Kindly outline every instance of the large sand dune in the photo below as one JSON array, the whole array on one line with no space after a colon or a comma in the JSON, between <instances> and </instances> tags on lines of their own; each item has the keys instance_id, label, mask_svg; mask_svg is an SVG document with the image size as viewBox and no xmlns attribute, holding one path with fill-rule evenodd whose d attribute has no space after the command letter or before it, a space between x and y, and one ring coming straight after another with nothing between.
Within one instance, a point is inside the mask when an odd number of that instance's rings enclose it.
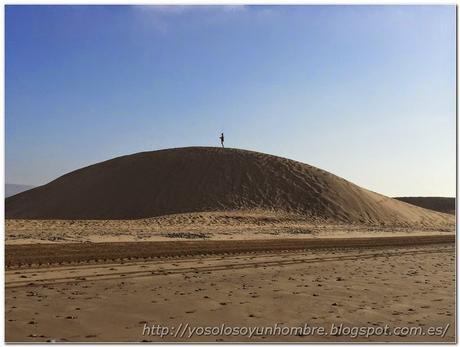
<instances>
[{"instance_id":1,"label":"large sand dune","mask_svg":"<svg viewBox=\"0 0 460 347\"><path fill-rule=\"evenodd\" d=\"M244 150L201 147L190 147L139 153L117 158L86 167L67 174L45 185L19 194L6 199L6 217L10 219L135 219L182 213L210 211L263 210L301 215L314 221L390 225L452 226L454 222L453 216L424 209L369 191L330 173L303 163L270 155Z\"/></svg>"}]
</instances>

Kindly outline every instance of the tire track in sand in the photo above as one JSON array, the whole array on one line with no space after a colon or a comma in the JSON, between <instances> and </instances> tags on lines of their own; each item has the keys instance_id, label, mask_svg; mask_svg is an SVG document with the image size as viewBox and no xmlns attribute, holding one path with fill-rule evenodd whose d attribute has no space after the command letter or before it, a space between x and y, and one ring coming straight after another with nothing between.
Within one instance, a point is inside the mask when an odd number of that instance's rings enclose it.
<instances>
[{"instance_id":1,"label":"tire track in sand","mask_svg":"<svg viewBox=\"0 0 460 347\"><path fill-rule=\"evenodd\" d=\"M388 236L344 238L322 238L243 240L228 240L216 241L212 240L198 241L173 241L139 242L84 243L70 243L6 245L5 250L5 263L7 268L36 265L46 265L110 260L119 262L125 259L130 260L180 256L188 256L226 254L235 254L247 252L273 252L287 250L318 249L325 248L351 248L418 245L448 243L455 243L455 234L446 235L404 236Z\"/></svg>"},{"instance_id":2,"label":"tire track in sand","mask_svg":"<svg viewBox=\"0 0 460 347\"><path fill-rule=\"evenodd\" d=\"M110 268L106 266L82 266L74 273L69 276L69 269L60 267L50 268L45 272L35 273L35 277L24 279L25 273L33 274L32 270L24 271L6 271L6 288L40 285L48 285L62 283L117 279L121 279L192 273L219 271L238 269L283 266L296 264L352 260L422 254L447 253L453 252L453 248L449 246L439 246L434 248L414 249L398 249L390 251L383 249L379 249L362 253L333 255L327 253L320 256L312 256L312 254L296 254L284 255L281 259L273 260L269 259L254 261L252 256L242 257L216 258L198 260L193 267L187 263L179 264L173 261L159 264L153 261L143 263L132 264L114 265ZM208 263L200 265L204 260ZM169 267L163 268L166 263Z\"/></svg>"}]
</instances>

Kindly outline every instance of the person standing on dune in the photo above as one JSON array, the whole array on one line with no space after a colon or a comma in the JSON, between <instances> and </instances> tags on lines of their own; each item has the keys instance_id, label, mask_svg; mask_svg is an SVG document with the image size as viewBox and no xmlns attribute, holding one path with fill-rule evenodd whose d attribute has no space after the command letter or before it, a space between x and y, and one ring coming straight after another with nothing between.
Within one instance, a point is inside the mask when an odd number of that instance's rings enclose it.
<instances>
[{"instance_id":1,"label":"person standing on dune","mask_svg":"<svg viewBox=\"0 0 460 347\"><path fill-rule=\"evenodd\" d=\"M221 136L219 137L220 139L220 143L221 141L222 148L224 148L224 133L221 133Z\"/></svg>"}]
</instances>

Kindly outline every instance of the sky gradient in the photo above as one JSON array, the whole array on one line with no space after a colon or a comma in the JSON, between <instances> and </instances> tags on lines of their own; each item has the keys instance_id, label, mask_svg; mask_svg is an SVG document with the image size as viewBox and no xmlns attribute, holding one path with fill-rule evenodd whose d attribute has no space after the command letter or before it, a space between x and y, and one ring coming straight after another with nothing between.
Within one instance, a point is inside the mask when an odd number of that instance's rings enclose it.
<instances>
[{"instance_id":1,"label":"sky gradient","mask_svg":"<svg viewBox=\"0 0 460 347\"><path fill-rule=\"evenodd\" d=\"M225 132L227 146L258 151L290 158L322 168L368 189L390 196L456 196L456 101L455 6L68 6L10 6L6 7L5 73L6 85L5 157L6 183L41 185L75 169L125 154L174 147L219 145L218 134Z\"/></svg>"}]
</instances>

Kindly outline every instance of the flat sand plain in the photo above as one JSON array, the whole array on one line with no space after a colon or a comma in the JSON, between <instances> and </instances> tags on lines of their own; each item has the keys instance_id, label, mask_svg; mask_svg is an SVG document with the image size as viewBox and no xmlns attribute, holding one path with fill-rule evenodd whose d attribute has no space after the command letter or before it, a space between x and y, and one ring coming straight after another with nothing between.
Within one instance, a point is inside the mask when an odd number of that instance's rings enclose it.
<instances>
[{"instance_id":1,"label":"flat sand plain","mask_svg":"<svg viewBox=\"0 0 460 347\"><path fill-rule=\"evenodd\" d=\"M350 224L315 221L300 215L266 211L233 211L186 213L144 219L124 220L40 220L6 219L6 244L14 244L61 243L155 241L188 240L239 240L285 238L347 237L357 236L408 235L453 234L455 230L454 217L445 215L452 219L452 223L441 226L434 226L429 224L407 225L382 225Z\"/></svg>"},{"instance_id":2,"label":"flat sand plain","mask_svg":"<svg viewBox=\"0 0 460 347\"><path fill-rule=\"evenodd\" d=\"M221 341L290 341L294 342L315 341L412 341L455 342L455 251L453 242L443 244L382 247L320 249L261 252L220 255L208 255L72 265L10 268L6 272L6 342L26 341L31 342L55 341L60 342ZM390 331L398 327L422 327L423 333L415 336L377 336L365 337L304 335L298 334L287 336L263 334L259 336L189 336L190 330L181 330L188 324L188 328L221 327L273 327L276 323L283 327L323 327L329 334L331 324L353 327L383 327L388 324ZM168 335L161 337L146 328L159 325L169 329ZM443 336L427 336L429 327L437 328Z\"/></svg>"}]
</instances>

